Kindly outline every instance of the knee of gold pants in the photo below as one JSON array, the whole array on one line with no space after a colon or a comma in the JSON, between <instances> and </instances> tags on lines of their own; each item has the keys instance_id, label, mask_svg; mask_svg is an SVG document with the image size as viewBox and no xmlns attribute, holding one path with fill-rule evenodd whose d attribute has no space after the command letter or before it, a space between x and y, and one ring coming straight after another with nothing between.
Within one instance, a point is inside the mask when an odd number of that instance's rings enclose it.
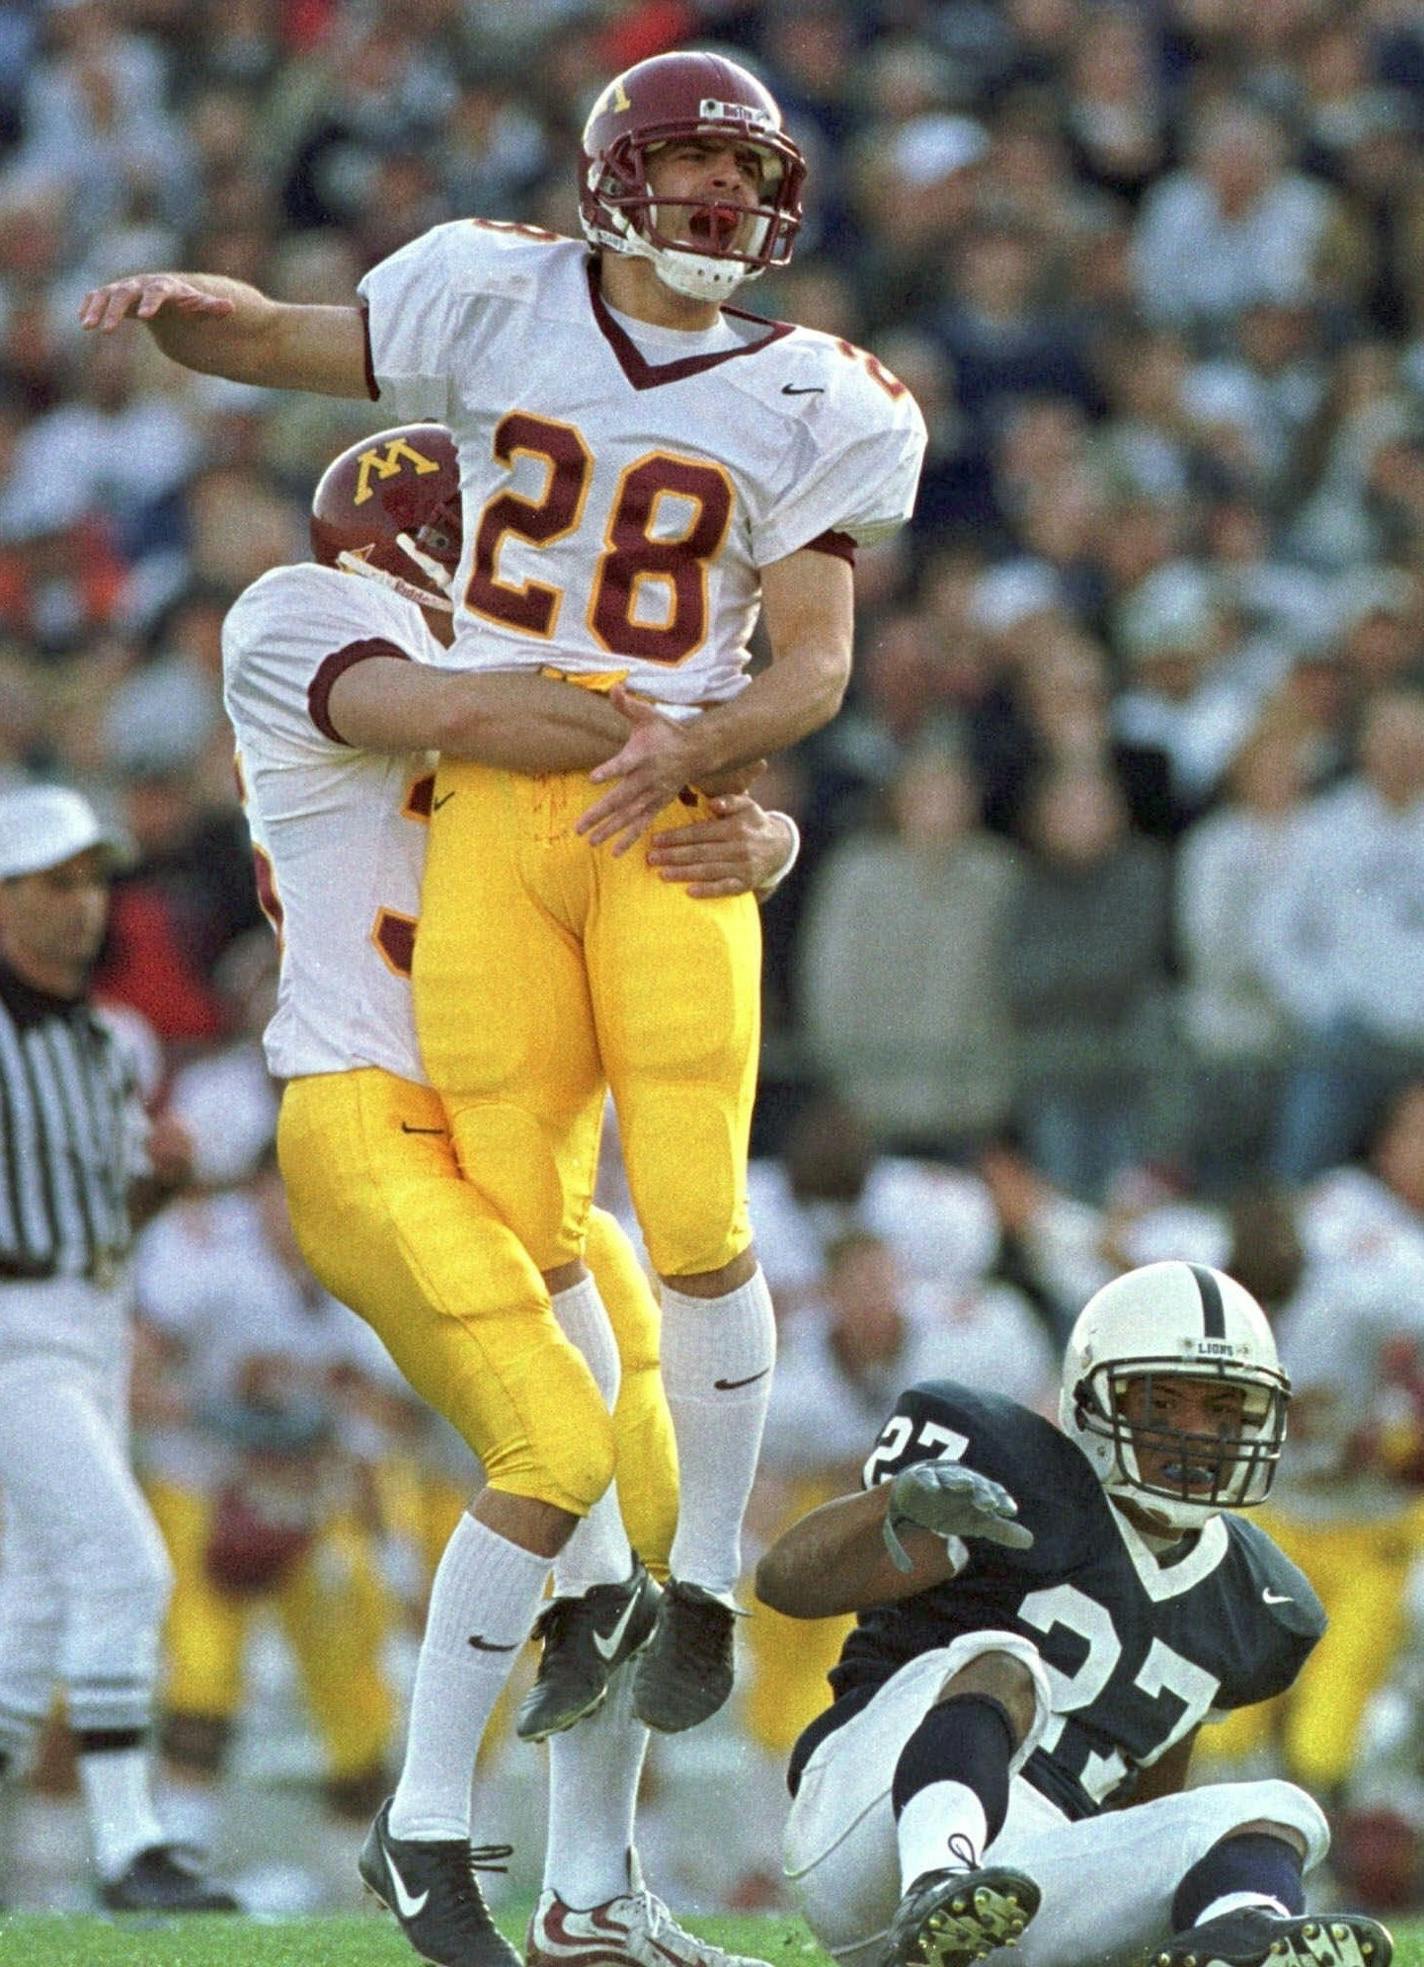
<instances>
[{"instance_id":1,"label":"knee of gold pants","mask_svg":"<svg viewBox=\"0 0 1424 1967\"><path fill-rule=\"evenodd\" d=\"M540 1274L526 1251L459 1173L440 1101L429 1089L372 1068L290 1081L283 1098L277 1144L294 1228L305 1259L323 1286L371 1324L416 1392L454 1424L483 1465L490 1485L583 1515L605 1491L615 1472L612 1424L588 1365L557 1327Z\"/></svg>"}]
</instances>

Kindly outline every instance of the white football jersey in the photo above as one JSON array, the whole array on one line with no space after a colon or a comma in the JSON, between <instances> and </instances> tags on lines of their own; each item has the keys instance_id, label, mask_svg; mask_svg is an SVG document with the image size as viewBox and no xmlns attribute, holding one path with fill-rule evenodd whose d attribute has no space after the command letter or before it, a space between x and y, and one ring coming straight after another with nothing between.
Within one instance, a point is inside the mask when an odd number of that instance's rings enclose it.
<instances>
[{"instance_id":1,"label":"white football jersey","mask_svg":"<svg viewBox=\"0 0 1424 1967\"><path fill-rule=\"evenodd\" d=\"M738 693L760 603L758 570L829 534L867 545L891 533L911 512L925 440L924 422L910 392L866 353L828 335L724 308L717 326L699 336L627 321L604 304L585 245L526 227L468 219L435 227L382 262L363 278L374 375L391 421L436 420L450 427L460 453L464 525L454 647L436 658L455 667L551 666L571 672L624 675L640 693L673 706L722 701Z\"/></svg>"},{"instance_id":2,"label":"white football jersey","mask_svg":"<svg viewBox=\"0 0 1424 1967\"><path fill-rule=\"evenodd\" d=\"M414 660L430 662L439 648L418 607L371 581L306 562L268 572L246 589L228 613L223 630L224 700L236 737L238 766L262 903L277 932L282 952L277 1009L264 1037L269 1069L283 1079L373 1065L422 1084L408 981L434 776L432 758L375 754L345 746L325 713L326 693L356 647L376 641L391 643Z\"/></svg>"}]
</instances>

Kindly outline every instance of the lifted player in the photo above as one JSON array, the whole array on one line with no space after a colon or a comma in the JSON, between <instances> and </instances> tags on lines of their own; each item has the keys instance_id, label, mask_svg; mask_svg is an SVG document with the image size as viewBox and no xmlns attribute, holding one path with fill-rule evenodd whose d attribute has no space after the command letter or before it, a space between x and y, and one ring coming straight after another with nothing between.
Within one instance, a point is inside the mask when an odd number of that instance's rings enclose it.
<instances>
[{"instance_id":1,"label":"lifted player","mask_svg":"<svg viewBox=\"0 0 1424 1967\"><path fill-rule=\"evenodd\" d=\"M362 1852L361 1871L424 1958L445 1967L512 1967L516 1955L490 1923L471 1864L471 1784L477 1745L537 1612L551 1560L559 1596L542 1616L565 1630L564 1667L577 1669L570 1722L606 1704L615 1711L560 1737L552 1749L548 1887L559 1910L596 1908L602 1953L629 1959L649 1932L686 1967L726 1967L725 1959L692 1938L629 1875L633 1798L647 1734L620 1706L620 1666L649 1634L658 1591L629 1550L665 1562L676 1514L676 1471L658 1372L657 1311L632 1249L610 1218L595 1211L588 1244L603 1303L578 1279L552 1299L520 1244L459 1173L443 1108L424 1079L412 1022L409 979L430 810L434 745L535 770L608 756L620 720L599 697L531 676L454 674L435 665L451 616L446 586L461 549L458 479L450 433L430 425L386 431L336 458L315 491L311 526L316 562L273 569L238 598L224 625L225 700L234 728L262 897L283 944L277 1010L265 1036L270 1069L285 1082L278 1143L295 1231L314 1274L376 1329L413 1387L462 1433L488 1479L452 1535L433 1587L400 1782ZM675 835L664 872L720 893L764 886L794 845L794 829L741 798Z\"/></svg>"}]
</instances>

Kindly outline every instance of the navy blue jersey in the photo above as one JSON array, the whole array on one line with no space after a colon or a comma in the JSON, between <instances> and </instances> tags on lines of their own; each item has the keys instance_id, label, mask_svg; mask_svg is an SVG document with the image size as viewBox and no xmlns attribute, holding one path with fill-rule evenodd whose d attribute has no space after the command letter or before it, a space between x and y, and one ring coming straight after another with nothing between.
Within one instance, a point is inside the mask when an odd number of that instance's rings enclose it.
<instances>
[{"instance_id":1,"label":"navy blue jersey","mask_svg":"<svg viewBox=\"0 0 1424 1967\"><path fill-rule=\"evenodd\" d=\"M830 1730L843 1701L847 1718L903 1664L962 1635L992 1628L1018 1633L1037 1646L1053 1688L1053 1718L1023 1773L1075 1819L1128 1797L1138 1768L1154 1762L1207 1715L1265 1700L1289 1687L1325 1626L1323 1609L1304 1575L1246 1518L1225 1513L1161 1558L1110 1501L1085 1455L1064 1433L1013 1401L941 1380L913 1387L900 1398L864 1468L867 1489L919 1459L955 1458L1004 1486L1036 1540L1027 1551L971 1540L967 1567L954 1579L909 1598L862 1612L830 1676L836 1707L807 1732L817 1740Z\"/></svg>"}]
</instances>

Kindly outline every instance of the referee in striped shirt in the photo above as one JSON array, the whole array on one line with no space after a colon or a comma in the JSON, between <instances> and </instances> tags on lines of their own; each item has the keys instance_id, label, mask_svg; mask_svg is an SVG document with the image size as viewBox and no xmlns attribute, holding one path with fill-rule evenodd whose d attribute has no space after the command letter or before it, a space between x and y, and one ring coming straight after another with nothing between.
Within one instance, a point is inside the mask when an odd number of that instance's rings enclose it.
<instances>
[{"instance_id":1,"label":"referee in striped shirt","mask_svg":"<svg viewBox=\"0 0 1424 1967\"><path fill-rule=\"evenodd\" d=\"M59 1686L64 1692L87 1807L99 1897L111 1909L139 1911L236 1910L236 1902L166 1836L151 1799L149 1738L171 1569L162 1540L128 1463L127 1412L131 1298L128 1261L133 1203L152 1206L165 1190L148 1153L148 1125L126 1053L89 1000L87 983L107 925L109 881L119 848L79 793L36 785L0 798L0 1518L0 1781L20 1777Z\"/></svg>"}]
</instances>

